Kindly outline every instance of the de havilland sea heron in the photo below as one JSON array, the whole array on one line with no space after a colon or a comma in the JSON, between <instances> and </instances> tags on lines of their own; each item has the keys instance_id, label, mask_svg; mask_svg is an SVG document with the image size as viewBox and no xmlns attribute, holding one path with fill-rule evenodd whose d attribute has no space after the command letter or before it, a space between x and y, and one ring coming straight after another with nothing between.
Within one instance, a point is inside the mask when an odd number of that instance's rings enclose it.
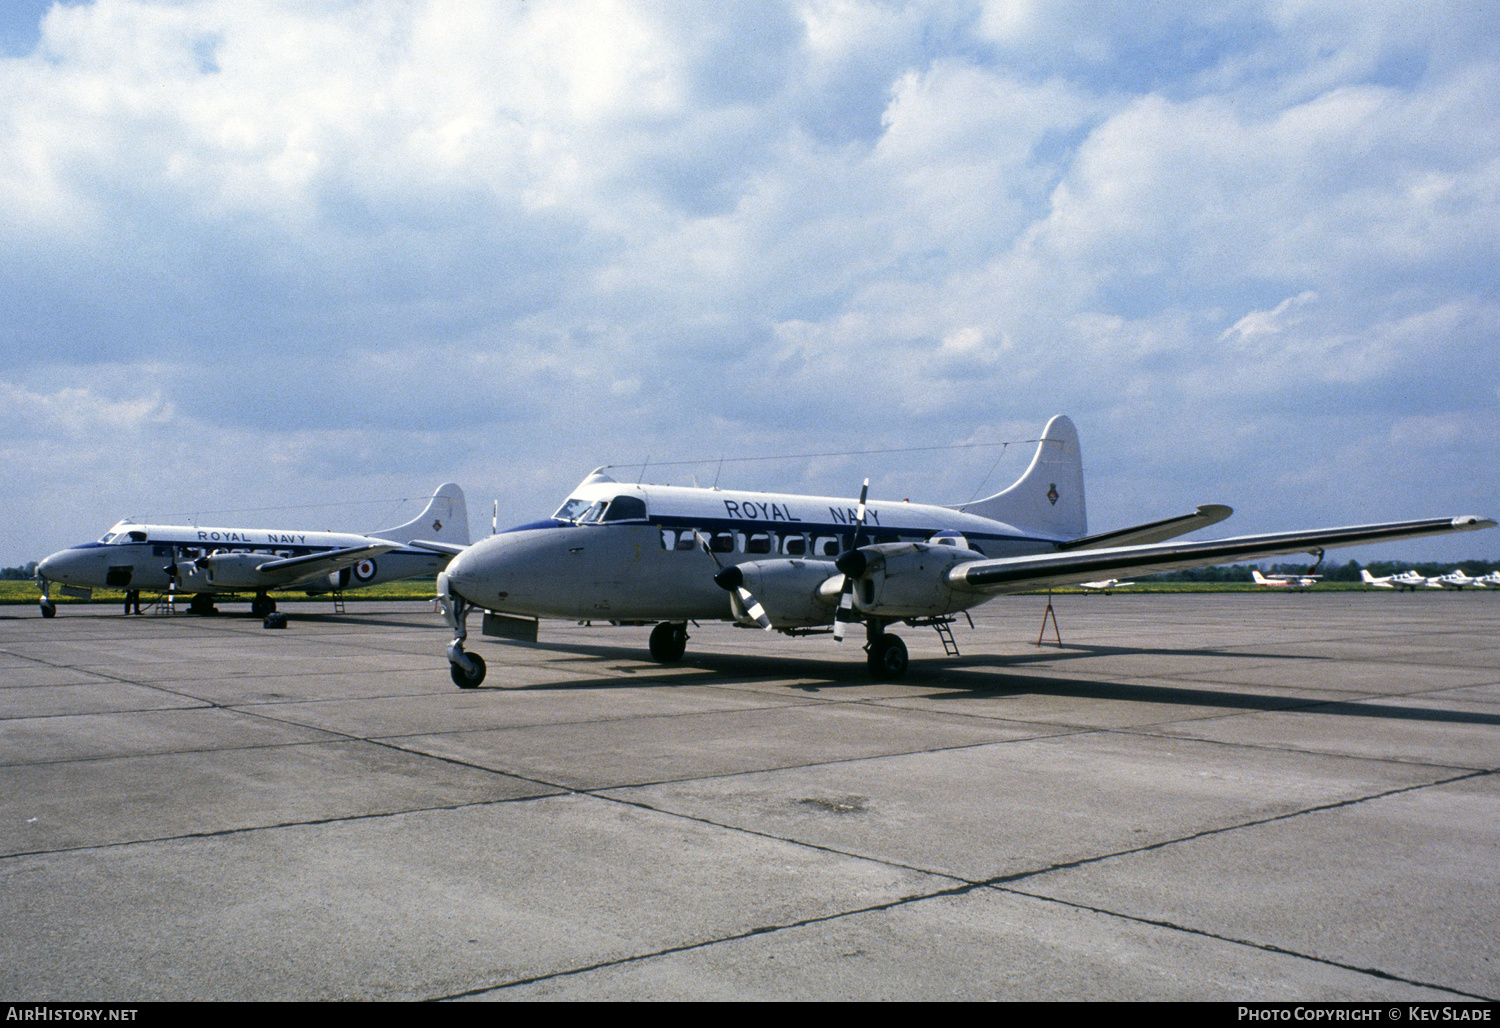
<instances>
[{"instance_id":1,"label":"de havilland sea heron","mask_svg":"<svg viewBox=\"0 0 1500 1028\"><path fill-rule=\"evenodd\" d=\"M1028 469L1012 486L987 498L951 506L868 500L868 480L857 499L621 483L599 470L587 477L550 518L518 526L467 547L416 542L454 556L438 580L438 599L454 635L447 650L452 678L460 687L475 688L486 676L483 658L465 649L468 613L480 608L500 635L534 642L539 618L653 625L648 648L658 662L679 661L685 652L688 622L721 619L793 635L828 632L840 642L850 628L863 624L869 669L877 679L899 678L908 666L907 646L888 629L899 622L946 632L953 616L999 595L1239 561L1337 548L1493 527L1494 520L1470 515L1241 536L1209 541L1169 541L1228 518L1230 507L1205 504L1189 514L1094 535L1088 535L1078 434L1067 416L1049 420Z\"/></svg>"},{"instance_id":2,"label":"de havilland sea heron","mask_svg":"<svg viewBox=\"0 0 1500 1028\"><path fill-rule=\"evenodd\" d=\"M140 591L189 595L194 612L212 613L215 595L252 593L252 612L259 616L276 611L267 591L294 589L316 595L439 572L448 563L448 551L414 546L417 539L445 547L463 547L470 540L465 496L458 484L441 484L420 514L404 525L363 534L312 531L303 529L226 527L118 522L97 541L79 544L45 557L36 567L42 616L54 617L53 585L72 595L90 595L94 589L117 588L126 591L126 612L139 605Z\"/></svg>"}]
</instances>

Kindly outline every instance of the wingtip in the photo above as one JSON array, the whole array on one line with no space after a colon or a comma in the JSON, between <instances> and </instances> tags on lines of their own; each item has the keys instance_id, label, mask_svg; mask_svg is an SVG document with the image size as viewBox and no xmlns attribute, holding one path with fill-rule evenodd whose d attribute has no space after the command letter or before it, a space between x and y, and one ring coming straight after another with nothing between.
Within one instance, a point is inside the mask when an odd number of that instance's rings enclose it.
<instances>
[{"instance_id":1,"label":"wingtip","mask_svg":"<svg viewBox=\"0 0 1500 1028\"><path fill-rule=\"evenodd\" d=\"M1454 529L1463 530L1475 530L1496 527L1497 521L1476 515L1464 515L1452 519L1452 525Z\"/></svg>"}]
</instances>

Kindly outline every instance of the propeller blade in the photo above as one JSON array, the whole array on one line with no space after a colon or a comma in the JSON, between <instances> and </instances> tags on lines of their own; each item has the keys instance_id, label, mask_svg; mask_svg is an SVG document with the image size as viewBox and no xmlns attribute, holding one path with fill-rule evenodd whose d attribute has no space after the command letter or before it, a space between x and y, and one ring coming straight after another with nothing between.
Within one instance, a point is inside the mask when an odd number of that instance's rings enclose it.
<instances>
[{"instance_id":1,"label":"propeller blade","mask_svg":"<svg viewBox=\"0 0 1500 1028\"><path fill-rule=\"evenodd\" d=\"M695 538L704 551L709 555L717 567L722 571L724 567L711 548L707 539L700 530L695 529L693 530Z\"/></svg>"},{"instance_id":2,"label":"propeller blade","mask_svg":"<svg viewBox=\"0 0 1500 1028\"><path fill-rule=\"evenodd\" d=\"M744 585L744 573L737 564L722 568L714 578L714 583L738 597L746 612L763 630L772 631L773 626L763 607Z\"/></svg>"},{"instance_id":3,"label":"propeller blade","mask_svg":"<svg viewBox=\"0 0 1500 1028\"><path fill-rule=\"evenodd\" d=\"M755 620L762 629L768 632L774 630L771 621L760 604L748 590L740 585L735 591L745 609L751 618Z\"/></svg>"},{"instance_id":4,"label":"propeller blade","mask_svg":"<svg viewBox=\"0 0 1500 1028\"><path fill-rule=\"evenodd\" d=\"M869 482L867 477L863 482L857 507L856 528L851 549L836 562L845 576L838 606L835 612L833 635L835 643L842 643L849 625L859 623L860 619L854 608L853 597L855 577L865 568L863 562L859 560L857 569L846 570L842 565L852 556L858 556L858 549L867 514L867 501Z\"/></svg>"},{"instance_id":5,"label":"propeller blade","mask_svg":"<svg viewBox=\"0 0 1500 1028\"><path fill-rule=\"evenodd\" d=\"M842 643L849 625L858 623L859 619L853 607L853 597L854 579L846 574L838 606L835 612L833 635L835 643Z\"/></svg>"}]
</instances>

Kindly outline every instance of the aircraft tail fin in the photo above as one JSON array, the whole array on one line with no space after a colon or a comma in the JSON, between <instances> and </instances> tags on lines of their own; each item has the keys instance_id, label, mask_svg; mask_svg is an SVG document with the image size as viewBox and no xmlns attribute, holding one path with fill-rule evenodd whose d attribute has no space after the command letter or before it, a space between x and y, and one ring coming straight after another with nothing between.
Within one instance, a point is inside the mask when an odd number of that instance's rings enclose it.
<instances>
[{"instance_id":1,"label":"aircraft tail fin","mask_svg":"<svg viewBox=\"0 0 1500 1028\"><path fill-rule=\"evenodd\" d=\"M1038 444L1038 448L1026 472L1010 487L992 496L957 506L958 510L1003 522L1025 531L1055 540L1074 540L1088 535L1080 448L1076 428L1068 417L1059 414L1049 421Z\"/></svg>"},{"instance_id":2,"label":"aircraft tail fin","mask_svg":"<svg viewBox=\"0 0 1500 1028\"><path fill-rule=\"evenodd\" d=\"M456 483L445 483L436 490L426 508L412 521L396 527L368 533L372 536L406 544L417 538L467 547L470 542L469 527L465 494Z\"/></svg>"}]
</instances>

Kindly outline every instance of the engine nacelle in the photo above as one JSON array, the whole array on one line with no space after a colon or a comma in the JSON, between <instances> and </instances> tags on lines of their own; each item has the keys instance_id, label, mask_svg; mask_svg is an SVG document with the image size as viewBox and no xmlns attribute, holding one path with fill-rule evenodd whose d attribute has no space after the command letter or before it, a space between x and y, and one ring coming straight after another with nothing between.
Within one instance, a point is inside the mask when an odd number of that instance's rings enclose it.
<instances>
[{"instance_id":1,"label":"engine nacelle","mask_svg":"<svg viewBox=\"0 0 1500 1028\"><path fill-rule=\"evenodd\" d=\"M205 575L209 585L218 590L249 589L263 589L267 587L266 576L258 572L258 566L279 559L274 553L254 552L221 552L198 558L189 563Z\"/></svg>"},{"instance_id":2,"label":"engine nacelle","mask_svg":"<svg viewBox=\"0 0 1500 1028\"><path fill-rule=\"evenodd\" d=\"M725 569L726 573L738 571L740 583L761 605L775 629L830 624L838 599L838 591L821 588L830 580L841 578L832 561L791 559L743 562ZM733 575L722 582L730 591L731 609L736 619L745 624L755 625L733 588Z\"/></svg>"},{"instance_id":3,"label":"engine nacelle","mask_svg":"<svg viewBox=\"0 0 1500 1028\"><path fill-rule=\"evenodd\" d=\"M983 554L950 544L888 543L863 547L839 558L839 568L855 578L854 605L860 612L885 618L914 618L938 616L956 612L988 598L980 595L956 593L947 585L946 572L957 564L983 559Z\"/></svg>"}]
</instances>

